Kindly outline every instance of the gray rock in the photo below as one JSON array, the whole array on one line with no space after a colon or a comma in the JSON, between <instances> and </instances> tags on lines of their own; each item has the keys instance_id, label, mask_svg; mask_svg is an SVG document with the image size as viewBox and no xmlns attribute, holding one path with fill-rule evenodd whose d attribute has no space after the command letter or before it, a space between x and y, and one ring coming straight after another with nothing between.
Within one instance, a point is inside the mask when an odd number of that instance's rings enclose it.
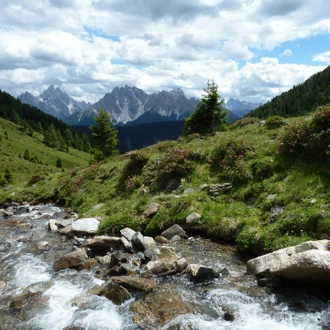
<instances>
[{"instance_id":1,"label":"gray rock","mask_svg":"<svg viewBox=\"0 0 330 330\"><path fill-rule=\"evenodd\" d=\"M186 223L189 224L193 224L197 222L198 222L199 219L201 219L201 215L199 213L195 212L194 212L190 214L186 217Z\"/></svg>"},{"instance_id":2,"label":"gray rock","mask_svg":"<svg viewBox=\"0 0 330 330\"><path fill-rule=\"evenodd\" d=\"M211 184L209 187L209 194L214 195L212 196L217 196L221 193L228 191L228 190L232 189L232 185L229 183L225 183L223 184Z\"/></svg>"},{"instance_id":3,"label":"gray rock","mask_svg":"<svg viewBox=\"0 0 330 330\"><path fill-rule=\"evenodd\" d=\"M123 246L123 244L121 239L120 237L104 236L96 236L92 239L91 239L86 242L86 246L100 251L107 252L111 251L114 249L118 249Z\"/></svg>"},{"instance_id":4,"label":"gray rock","mask_svg":"<svg viewBox=\"0 0 330 330\"><path fill-rule=\"evenodd\" d=\"M175 224L167 229L161 233L161 236L166 237L164 238L170 239L175 236L177 235L183 238L187 237L187 236L184 230L179 225Z\"/></svg>"},{"instance_id":5,"label":"gray rock","mask_svg":"<svg viewBox=\"0 0 330 330\"><path fill-rule=\"evenodd\" d=\"M118 276L116 277L112 277L112 281L113 281L127 288L136 290L144 292L151 292L157 285L157 284L154 280L137 277L127 276Z\"/></svg>"},{"instance_id":6,"label":"gray rock","mask_svg":"<svg viewBox=\"0 0 330 330\"><path fill-rule=\"evenodd\" d=\"M145 250L144 239L143 235L139 232L136 232L132 237L132 245L134 250L139 251L143 251Z\"/></svg>"},{"instance_id":7,"label":"gray rock","mask_svg":"<svg viewBox=\"0 0 330 330\"><path fill-rule=\"evenodd\" d=\"M93 218L82 218L77 220L72 223L72 230L81 234L95 234L97 231L100 223L97 219Z\"/></svg>"},{"instance_id":8,"label":"gray rock","mask_svg":"<svg viewBox=\"0 0 330 330\"><path fill-rule=\"evenodd\" d=\"M111 268L115 265L116 261L114 254L109 253L104 256L97 256L96 259L102 265L109 265L107 266Z\"/></svg>"},{"instance_id":9,"label":"gray rock","mask_svg":"<svg viewBox=\"0 0 330 330\"><path fill-rule=\"evenodd\" d=\"M198 190L201 191L205 190L210 186L207 184L202 184L199 188Z\"/></svg>"},{"instance_id":10,"label":"gray rock","mask_svg":"<svg viewBox=\"0 0 330 330\"><path fill-rule=\"evenodd\" d=\"M156 251L158 248L156 244L154 239L153 238L148 236L144 236L144 246L145 250L152 250Z\"/></svg>"},{"instance_id":11,"label":"gray rock","mask_svg":"<svg viewBox=\"0 0 330 330\"><path fill-rule=\"evenodd\" d=\"M178 261L181 259L179 255L176 254L173 248L163 246L158 253L154 256L152 260L147 263L146 268L147 269L146 273L149 274L154 275L169 274L167 273L172 272L174 273L178 272L178 265L179 265L181 265L181 262L178 264Z\"/></svg>"},{"instance_id":12,"label":"gray rock","mask_svg":"<svg viewBox=\"0 0 330 330\"><path fill-rule=\"evenodd\" d=\"M187 273L191 275L192 279L197 282L200 282L209 281L219 277L219 272L211 268L203 266L204 265L194 264L189 264L189 265L186 270Z\"/></svg>"},{"instance_id":13,"label":"gray rock","mask_svg":"<svg viewBox=\"0 0 330 330\"><path fill-rule=\"evenodd\" d=\"M54 263L54 267L55 271L58 271L62 269L71 268L77 268L84 265L88 258L88 257L85 250L84 249L80 249L65 255L58 260Z\"/></svg>"},{"instance_id":14,"label":"gray rock","mask_svg":"<svg viewBox=\"0 0 330 330\"><path fill-rule=\"evenodd\" d=\"M112 281L110 281L102 287L101 292L100 290L99 296L104 296L115 304L117 305L121 305L122 304L126 301L132 298L131 294L122 286Z\"/></svg>"},{"instance_id":15,"label":"gray rock","mask_svg":"<svg viewBox=\"0 0 330 330\"><path fill-rule=\"evenodd\" d=\"M55 232L59 231L58 230L57 221L54 219L50 219L48 224L50 231Z\"/></svg>"},{"instance_id":16,"label":"gray rock","mask_svg":"<svg viewBox=\"0 0 330 330\"><path fill-rule=\"evenodd\" d=\"M155 214L158 210L160 205L157 203L151 203L148 207L143 213L142 215L142 219L145 219Z\"/></svg>"},{"instance_id":17,"label":"gray rock","mask_svg":"<svg viewBox=\"0 0 330 330\"><path fill-rule=\"evenodd\" d=\"M136 232L130 228L126 227L124 229L120 230L121 235L127 240L130 242L131 242L133 236Z\"/></svg>"},{"instance_id":18,"label":"gray rock","mask_svg":"<svg viewBox=\"0 0 330 330\"><path fill-rule=\"evenodd\" d=\"M279 277L293 280L297 280L315 283L330 283L330 252L328 248L330 240L320 240L318 241L309 241L296 246L286 248L252 259L247 262L247 273L261 277L265 277L269 276L274 277Z\"/></svg>"},{"instance_id":19,"label":"gray rock","mask_svg":"<svg viewBox=\"0 0 330 330\"><path fill-rule=\"evenodd\" d=\"M184 194L190 194L194 192L194 189L192 188L188 188L184 190L183 193Z\"/></svg>"}]
</instances>

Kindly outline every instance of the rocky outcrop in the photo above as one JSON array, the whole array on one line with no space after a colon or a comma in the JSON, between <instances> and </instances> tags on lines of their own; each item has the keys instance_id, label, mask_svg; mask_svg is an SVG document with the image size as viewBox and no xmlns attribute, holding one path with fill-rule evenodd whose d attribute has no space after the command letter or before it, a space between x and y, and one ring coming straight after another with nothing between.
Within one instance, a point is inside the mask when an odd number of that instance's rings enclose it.
<instances>
[{"instance_id":1,"label":"rocky outcrop","mask_svg":"<svg viewBox=\"0 0 330 330\"><path fill-rule=\"evenodd\" d=\"M318 241L309 241L296 246L286 248L252 259L247 262L247 273L258 276L260 278L278 277L293 280L317 283L330 283L330 259L329 240L320 240Z\"/></svg>"}]
</instances>

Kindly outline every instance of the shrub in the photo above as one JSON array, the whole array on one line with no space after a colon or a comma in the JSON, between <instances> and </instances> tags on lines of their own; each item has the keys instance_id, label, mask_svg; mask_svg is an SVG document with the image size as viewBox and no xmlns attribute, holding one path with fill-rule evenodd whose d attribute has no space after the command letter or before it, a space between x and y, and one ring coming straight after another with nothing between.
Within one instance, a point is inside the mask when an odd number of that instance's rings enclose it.
<instances>
[{"instance_id":1,"label":"shrub","mask_svg":"<svg viewBox=\"0 0 330 330\"><path fill-rule=\"evenodd\" d=\"M141 179L137 176L128 176L125 182L125 189L129 191L132 191L140 187L141 187L142 183Z\"/></svg>"},{"instance_id":2,"label":"shrub","mask_svg":"<svg viewBox=\"0 0 330 330\"><path fill-rule=\"evenodd\" d=\"M261 120L259 118L253 117L247 117L235 121L235 122L230 125L230 129L232 130L246 126L253 124L260 124Z\"/></svg>"},{"instance_id":3,"label":"shrub","mask_svg":"<svg viewBox=\"0 0 330 330\"><path fill-rule=\"evenodd\" d=\"M302 157L313 161L323 159L329 156L330 150L330 109L316 112L310 120L296 121L286 127L280 138L279 153L286 156Z\"/></svg>"},{"instance_id":4,"label":"shrub","mask_svg":"<svg viewBox=\"0 0 330 330\"><path fill-rule=\"evenodd\" d=\"M246 158L250 157L248 154L253 149L242 140L232 139L224 137L214 149L211 158L212 163L213 167L216 171L219 171L222 178L230 180L233 183L239 183L248 181L251 177L250 171L246 163Z\"/></svg>"},{"instance_id":5,"label":"shrub","mask_svg":"<svg viewBox=\"0 0 330 330\"><path fill-rule=\"evenodd\" d=\"M43 176L42 178L39 174L35 174L37 175L33 175L30 179L28 183L28 185L31 185L35 184L40 181L43 180Z\"/></svg>"},{"instance_id":6,"label":"shrub","mask_svg":"<svg viewBox=\"0 0 330 330\"><path fill-rule=\"evenodd\" d=\"M134 175L139 174L142 172L143 167L147 164L148 160L148 158L145 152L143 151L138 151L134 152L129 153L129 161L126 165L124 170L125 174L125 175L130 176Z\"/></svg>"},{"instance_id":7,"label":"shrub","mask_svg":"<svg viewBox=\"0 0 330 330\"><path fill-rule=\"evenodd\" d=\"M313 131L311 125L309 121L304 120L302 121L295 121L286 127L282 134L280 138L279 153L285 155L289 155L291 154L297 156L301 155L306 153L311 145L312 140L312 135Z\"/></svg>"},{"instance_id":8,"label":"shrub","mask_svg":"<svg viewBox=\"0 0 330 330\"><path fill-rule=\"evenodd\" d=\"M264 126L268 129L274 129L283 126L285 123L282 117L280 116L272 116L265 121Z\"/></svg>"},{"instance_id":9,"label":"shrub","mask_svg":"<svg viewBox=\"0 0 330 330\"><path fill-rule=\"evenodd\" d=\"M158 160L150 170L150 176L148 179L149 183L153 183L157 186L153 187L157 189L162 189L166 185L168 180L175 179L180 179L186 176L193 170L194 166L193 158L197 155L189 149L185 148L175 147L167 151L164 157Z\"/></svg>"}]
</instances>

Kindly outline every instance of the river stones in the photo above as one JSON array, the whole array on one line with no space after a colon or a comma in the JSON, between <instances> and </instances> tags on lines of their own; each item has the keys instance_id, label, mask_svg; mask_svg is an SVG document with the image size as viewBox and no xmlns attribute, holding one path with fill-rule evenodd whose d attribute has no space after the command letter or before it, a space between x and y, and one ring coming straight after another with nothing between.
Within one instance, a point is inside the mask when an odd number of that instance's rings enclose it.
<instances>
[{"instance_id":1,"label":"river stones","mask_svg":"<svg viewBox=\"0 0 330 330\"><path fill-rule=\"evenodd\" d=\"M323 283L330 283L330 259L329 240L321 240L317 241L308 241L296 246L281 249L265 255L252 259L247 262L247 274L256 275L260 278L265 277L278 277L293 280L312 282L316 284Z\"/></svg>"},{"instance_id":2,"label":"river stones","mask_svg":"<svg viewBox=\"0 0 330 330\"><path fill-rule=\"evenodd\" d=\"M133 321L143 329L159 329L181 315L190 314L194 314L202 312L202 308L198 304L198 300L193 297L189 297L185 296L184 289L180 284L174 285L170 283L167 283L158 287L151 292L147 294L140 299L135 301L131 304L130 309L133 315L132 317ZM219 317L214 311L209 310L205 312L211 317Z\"/></svg>"},{"instance_id":3,"label":"river stones","mask_svg":"<svg viewBox=\"0 0 330 330\"><path fill-rule=\"evenodd\" d=\"M128 276L118 276L116 277L112 277L112 281L113 281L127 288L131 289L145 292L149 292L156 288L157 284L154 280L136 277Z\"/></svg>"},{"instance_id":4,"label":"river stones","mask_svg":"<svg viewBox=\"0 0 330 330\"><path fill-rule=\"evenodd\" d=\"M77 220L72 223L72 230L80 234L95 234L97 231L100 223L97 219L93 218L82 218Z\"/></svg>"},{"instance_id":5,"label":"river stones","mask_svg":"<svg viewBox=\"0 0 330 330\"><path fill-rule=\"evenodd\" d=\"M97 295L102 296L104 296L115 304L120 305L126 301L132 298L131 294L122 286L118 284L111 280L103 286L99 294Z\"/></svg>"},{"instance_id":6,"label":"river stones","mask_svg":"<svg viewBox=\"0 0 330 330\"><path fill-rule=\"evenodd\" d=\"M41 297L42 293L40 292L27 292L13 298L11 302L10 303L10 307L17 310L24 308L32 304L38 299Z\"/></svg>"},{"instance_id":7,"label":"river stones","mask_svg":"<svg viewBox=\"0 0 330 330\"><path fill-rule=\"evenodd\" d=\"M90 248L92 248L100 251L107 252L111 251L113 249L118 249L124 246L120 237L102 236L96 236L92 239L87 240L85 245Z\"/></svg>"},{"instance_id":8,"label":"river stones","mask_svg":"<svg viewBox=\"0 0 330 330\"><path fill-rule=\"evenodd\" d=\"M85 250L83 249L79 249L75 251L63 256L58 260L55 262L54 267L55 271L58 271L62 269L71 268L78 268L86 263L88 257Z\"/></svg>"},{"instance_id":9,"label":"river stones","mask_svg":"<svg viewBox=\"0 0 330 330\"><path fill-rule=\"evenodd\" d=\"M191 275L191 277L194 281L199 282L209 281L219 277L219 272L211 268L207 267L197 264L190 264L187 268L186 272Z\"/></svg>"},{"instance_id":10,"label":"river stones","mask_svg":"<svg viewBox=\"0 0 330 330\"><path fill-rule=\"evenodd\" d=\"M161 233L161 236L166 237L164 238L170 239L174 237L175 236L179 236L182 238L188 237L187 236L184 230L179 225L175 224L167 229Z\"/></svg>"},{"instance_id":11,"label":"river stones","mask_svg":"<svg viewBox=\"0 0 330 330\"><path fill-rule=\"evenodd\" d=\"M153 260L149 261L146 266L147 271L145 273L146 276L151 275L162 275L171 273L175 273L182 270L184 266L182 265L188 265L188 262L185 262L180 256L176 254L173 248L169 247L163 246L157 254L153 258Z\"/></svg>"}]
</instances>

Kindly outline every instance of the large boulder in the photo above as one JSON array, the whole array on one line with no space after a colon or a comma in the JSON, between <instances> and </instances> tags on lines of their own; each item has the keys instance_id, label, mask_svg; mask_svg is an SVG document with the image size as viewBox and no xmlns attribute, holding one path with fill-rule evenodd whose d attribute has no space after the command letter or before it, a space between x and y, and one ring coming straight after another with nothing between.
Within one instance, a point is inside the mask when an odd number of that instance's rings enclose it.
<instances>
[{"instance_id":1,"label":"large boulder","mask_svg":"<svg viewBox=\"0 0 330 330\"><path fill-rule=\"evenodd\" d=\"M121 238L117 237L105 236L95 236L94 238L89 240L86 242L86 246L93 248L100 251L107 252L111 251L112 249L116 249L120 248L123 244L122 243Z\"/></svg>"},{"instance_id":2,"label":"large boulder","mask_svg":"<svg viewBox=\"0 0 330 330\"><path fill-rule=\"evenodd\" d=\"M146 266L146 270L145 275L162 275L176 273L183 271L188 265L187 259L182 258L177 254L175 252L173 248L163 246L157 254L153 258L153 260L149 261Z\"/></svg>"},{"instance_id":3,"label":"large boulder","mask_svg":"<svg viewBox=\"0 0 330 330\"><path fill-rule=\"evenodd\" d=\"M72 223L72 230L75 232L82 234L95 234L97 231L100 223L97 219L93 218L82 218L77 220Z\"/></svg>"},{"instance_id":4,"label":"large boulder","mask_svg":"<svg viewBox=\"0 0 330 330\"><path fill-rule=\"evenodd\" d=\"M317 283L330 283L330 259L329 240L320 240L318 241L309 241L296 246L281 249L271 253L252 259L247 262L247 274L257 275L259 278L266 277L278 277L292 280L296 280Z\"/></svg>"},{"instance_id":5,"label":"large boulder","mask_svg":"<svg viewBox=\"0 0 330 330\"><path fill-rule=\"evenodd\" d=\"M176 224L167 229L161 233L161 236L166 237L164 238L170 239L177 235L183 238L187 237L186 233L183 229L183 228Z\"/></svg>"},{"instance_id":6,"label":"large boulder","mask_svg":"<svg viewBox=\"0 0 330 330\"><path fill-rule=\"evenodd\" d=\"M58 271L62 269L71 268L78 268L84 265L87 261L88 257L85 250L83 249L79 249L75 251L63 256L58 260L54 263L54 267L55 271Z\"/></svg>"}]
</instances>

